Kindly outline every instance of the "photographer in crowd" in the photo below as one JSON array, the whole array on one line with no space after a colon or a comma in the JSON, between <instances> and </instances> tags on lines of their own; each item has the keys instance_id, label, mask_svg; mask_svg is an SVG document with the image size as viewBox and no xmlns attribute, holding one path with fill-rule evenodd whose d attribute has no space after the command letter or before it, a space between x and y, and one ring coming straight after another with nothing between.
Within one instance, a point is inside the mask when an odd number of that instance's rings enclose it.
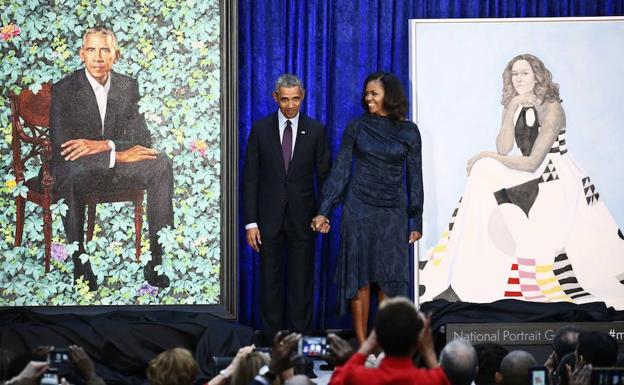
<instances>
[{"instance_id":1,"label":"photographer in crowd","mask_svg":"<svg viewBox=\"0 0 624 385\"><path fill-rule=\"evenodd\" d=\"M19 355L13 358L6 373L11 377L4 382L0 382L0 385L39 385L42 381L47 384L59 384L68 385L70 384L66 378L59 377L57 368L54 367L54 363L50 361L49 356L55 352L54 346L39 346L32 353L25 355ZM81 346L75 345L70 345L67 351L67 356L69 367L72 371L82 379L85 385L105 385L103 379L97 375L93 362Z\"/></svg>"}]
</instances>

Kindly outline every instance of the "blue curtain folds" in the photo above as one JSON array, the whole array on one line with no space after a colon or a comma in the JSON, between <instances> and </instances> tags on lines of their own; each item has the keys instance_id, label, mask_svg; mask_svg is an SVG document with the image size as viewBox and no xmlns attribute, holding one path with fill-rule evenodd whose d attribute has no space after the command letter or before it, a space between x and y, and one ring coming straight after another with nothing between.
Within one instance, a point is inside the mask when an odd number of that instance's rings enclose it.
<instances>
[{"instance_id":1,"label":"blue curtain folds","mask_svg":"<svg viewBox=\"0 0 624 385\"><path fill-rule=\"evenodd\" d=\"M624 1L554 0L282 0L239 0L239 127L241 176L249 131L252 122L276 110L271 94L275 79L282 73L295 73L301 78L307 91L302 109L306 114L326 124L333 155L338 151L343 130L350 119L361 114L360 95L363 81L367 74L380 70L393 72L401 79L406 90L409 84L408 67L408 19L543 17L610 16L624 15ZM333 276L339 240L340 207L332 214L332 230L328 236L318 237L316 254L314 311L316 328L350 328L351 320L347 317L340 319L335 314L336 294ZM239 263L239 321L255 328L261 328L258 310L258 287L259 257L246 245L244 225L241 217Z\"/></svg>"}]
</instances>

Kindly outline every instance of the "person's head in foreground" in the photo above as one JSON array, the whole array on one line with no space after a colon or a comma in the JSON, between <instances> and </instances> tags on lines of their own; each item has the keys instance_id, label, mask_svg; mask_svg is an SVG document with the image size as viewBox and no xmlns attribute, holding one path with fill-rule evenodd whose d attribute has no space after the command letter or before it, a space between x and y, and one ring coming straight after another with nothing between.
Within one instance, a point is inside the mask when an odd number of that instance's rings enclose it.
<instances>
[{"instance_id":1,"label":"person's head in foreground","mask_svg":"<svg viewBox=\"0 0 624 385\"><path fill-rule=\"evenodd\" d=\"M499 371L502 360L509 352L505 347L495 343L485 343L481 344L475 345L475 349L478 357L478 371L474 381L476 385L492 385L496 383L495 374Z\"/></svg>"},{"instance_id":2,"label":"person's head in foreground","mask_svg":"<svg viewBox=\"0 0 624 385\"><path fill-rule=\"evenodd\" d=\"M618 346L616 340L607 333L599 331L581 332L578 338L576 353L577 363L576 367L588 364L598 367L610 367L615 365L617 361Z\"/></svg>"},{"instance_id":3,"label":"person's head in foreground","mask_svg":"<svg viewBox=\"0 0 624 385\"><path fill-rule=\"evenodd\" d=\"M478 359L476 351L470 342L464 339L457 339L448 343L443 349L440 355L440 364L444 370L449 380L452 385L470 385L475 378L478 367Z\"/></svg>"},{"instance_id":4,"label":"person's head in foreground","mask_svg":"<svg viewBox=\"0 0 624 385\"><path fill-rule=\"evenodd\" d=\"M386 356L411 356L417 351L418 337L423 326L423 321L413 303L408 299L404 297L395 297L384 300L381 305L376 318L375 325L375 330L379 344L382 348Z\"/></svg>"},{"instance_id":5,"label":"person's head in foreground","mask_svg":"<svg viewBox=\"0 0 624 385\"><path fill-rule=\"evenodd\" d=\"M537 365L536 361L530 353L520 350L515 350L506 355L503 359L500 366L500 371L496 373L496 383L500 385L527 385L529 382L529 368Z\"/></svg>"},{"instance_id":6,"label":"person's head in foreground","mask_svg":"<svg viewBox=\"0 0 624 385\"><path fill-rule=\"evenodd\" d=\"M246 385L250 384L262 366L268 365L270 361L270 357L265 352L254 351L241 358L236 368L232 374L230 385Z\"/></svg>"},{"instance_id":7,"label":"person's head in foreground","mask_svg":"<svg viewBox=\"0 0 624 385\"><path fill-rule=\"evenodd\" d=\"M191 385L195 379L198 372L198 367L192 355L187 349L181 348L175 348L164 351L151 360L147 369L147 376L151 385Z\"/></svg>"}]
</instances>

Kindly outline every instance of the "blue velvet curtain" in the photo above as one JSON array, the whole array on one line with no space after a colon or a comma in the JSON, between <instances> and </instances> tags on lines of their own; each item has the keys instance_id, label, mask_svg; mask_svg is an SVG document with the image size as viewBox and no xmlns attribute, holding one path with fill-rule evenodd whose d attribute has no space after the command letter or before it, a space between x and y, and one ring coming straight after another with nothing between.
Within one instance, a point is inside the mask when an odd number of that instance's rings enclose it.
<instances>
[{"instance_id":1,"label":"blue velvet curtain","mask_svg":"<svg viewBox=\"0 0 624 385\"><path fill-rule=\"evenodd\" d=\"M241 174L248 135L252 122L276 110L271 94L274 81L281 74L286 72L298 74L307 90L302 110L307 114L325 123L334 156L339 148L342 132L348 121L362 112L359 100L363 81L367 74L380 70L393 72L401 79L406 90L408 85L408 18L485 18L605 16L624 15L624 0L613 1L571 0L399 0L239 0L239 123ZM349 328L352 321L346 317L340 320L335 313L336 294L333 276L339 239L340 211L339 207L332 216L332 232L327 236L318 238L315 277L315 297L314 302L315 328ZM244 227L241 216L239 267L239 321L259 329L258 288L259 257L245 244Z\"/></svg>"}]
</instances>

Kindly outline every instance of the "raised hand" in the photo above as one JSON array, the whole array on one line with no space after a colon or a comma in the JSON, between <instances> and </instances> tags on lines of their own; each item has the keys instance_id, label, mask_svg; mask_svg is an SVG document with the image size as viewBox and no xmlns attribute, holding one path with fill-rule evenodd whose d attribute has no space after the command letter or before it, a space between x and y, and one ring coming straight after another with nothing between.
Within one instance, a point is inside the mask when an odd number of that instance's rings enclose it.
<instances>
[{"instance_id":1,"label":"raised hand","mask_svg":"<svg viewBox=\"0 0 624 385\"><path fill-rule=\"evenodd\" d=\"M301 334L295 333L291 333L286 335L282 330L275 335L269 368L272 374L279 375L286 370L294 366L294 363L292 359L292 354L298 343L301 338Z\"/></svg>"},{"instance_id":2,"label":"raised hand","mask_svg":"<svg viewBox=\"0 0 624 385\"><path fill-rule=\"evenodd\" d=\"M86 380L90 379L96 375L94 364L83 348L77 345L70 345L69 350L70 360L77 372Z\"/></svg>"},{"instance_id":3,"label":"raised hand","mask_svg":"<svg viewBox=\"0 0 624 385\"><path fill-rule=\"evenodd\" d=\"M424 360L428 368L433 368L439 365L438 363L434 347L433 337L431 329L431 315L425 315L421 312L419 312L419 316L423 322L423 326L418 339L418 349Z\"/></svg>"},{"instance_id":4,"label":"raised hand","mask_svg":"<svg viewBox=\"0 0 624 385\"><path fill-rule=\"evenodd\" d=\"M327 339L330 343L330 351L328 356L323 358L332 364L332 365L337 366L343 365L354 353L352 346L346 341L335 334L331 333L327 335Z\"/></svg>"},{"instance_id":5,"label":"raised hand","mask_svg":"<svg viewBox=\"0 0 624 385\"><path fill-rule=\"evenodd\" d=\"M378 342L375 330L373 329L370 333L366 340L362 344L357 352L365 356L367 356L375 351L378 345Z\"/></svg>"},{"instance_id":6,"label":"raised hand","mask_svg":"<svg viewBox=\"0 0 624 385\"><path fill-rule=\"evenodd\" d=\"M254 351L256 345L252 345L246 346L239 349L236 355L230 364L224 369L222 374L227 378L231 377L234 371L236 370L242 359Z\"/></svg>"},{"instance_id":7,"label":"raised hand","mask_svg":"<svg viewBox=\"0 0 624 385\"><path fill-rule=\"evenodd\" d=\"M568 375L569 381L569 385L591 385L591 380L592 366L591 364L585 365L583 364L576 367L574 371L572 371L570 365L566 365L566 370Z\"/></svg>"}]
</instances>

